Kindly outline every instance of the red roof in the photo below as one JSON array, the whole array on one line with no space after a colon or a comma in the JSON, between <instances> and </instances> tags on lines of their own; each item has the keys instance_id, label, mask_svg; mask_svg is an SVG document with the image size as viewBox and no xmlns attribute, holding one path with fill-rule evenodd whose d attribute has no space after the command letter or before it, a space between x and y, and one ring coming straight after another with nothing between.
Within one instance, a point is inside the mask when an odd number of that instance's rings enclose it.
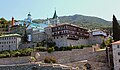
<instances>
[{"instance_id":1,"label":"red roof","mask_svg":"<svg viewBox=\"0 0 120 70\"><path fill-rule=\"evenodd\" d=\"M120 41L117 41L112 43L113 45L116 44L120 44Z\"/></svg>"}]
</instances>

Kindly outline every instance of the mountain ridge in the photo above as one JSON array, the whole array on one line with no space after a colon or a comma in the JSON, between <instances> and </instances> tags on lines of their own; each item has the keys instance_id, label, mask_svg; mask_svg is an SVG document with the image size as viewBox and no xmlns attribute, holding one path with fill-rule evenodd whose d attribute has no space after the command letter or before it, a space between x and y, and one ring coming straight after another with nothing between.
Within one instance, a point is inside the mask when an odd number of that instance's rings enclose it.
<instances>
[{"instance_id":1,"label":"mountain ridge","mask_svg":"<svg viewBox=\"0 0 120 70\"><path fill-rule=\"evenodd\" d=\"M102 28L111 27L112 26L111 22L98 17L91 16L87 16L76 14L74 15L64 16L60 16L59 18L61 23L66 23L64 22L75 24L83 27L92 28L92 29L95 28ZM40 23L45 21L47 19L36 19L32 21L35 22Z\"/></svg>"}]
</instances>

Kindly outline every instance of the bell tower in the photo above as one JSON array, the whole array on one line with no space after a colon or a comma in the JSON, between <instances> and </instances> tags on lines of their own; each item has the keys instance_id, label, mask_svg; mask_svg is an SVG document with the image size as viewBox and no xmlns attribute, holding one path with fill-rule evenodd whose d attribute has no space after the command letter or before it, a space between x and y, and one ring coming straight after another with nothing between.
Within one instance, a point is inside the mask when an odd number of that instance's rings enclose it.
<instances>
[{"instance_id":1,"label":"bell tower","mask_svg":"<svg viewBox=\"0 0 120 70\"><path fill-rule=\"evenodd\" d=\"M52 21L53 19L52 24L56 24L60 23L59 19L57 15L56 10L55 11L52 19Z\"/></svg>"}]
</instances>

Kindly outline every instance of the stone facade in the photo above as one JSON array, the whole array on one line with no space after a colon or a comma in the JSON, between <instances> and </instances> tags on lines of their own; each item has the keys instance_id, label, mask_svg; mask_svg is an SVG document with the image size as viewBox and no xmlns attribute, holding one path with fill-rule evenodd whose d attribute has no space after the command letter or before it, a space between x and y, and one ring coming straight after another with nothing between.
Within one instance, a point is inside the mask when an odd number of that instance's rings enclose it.
<instances>
[{"instance_id":1,"label":"stone facade","mask_svg":"<svg viewBox=\"0 0 120 70\"><path fill-rule=\"evenodd\" d=\"M58 23L60 24L50 25L49 26L44 28L44 32L34 31L32 33L32 41L35 42L40 42L44 40L51 40L56 43L56 46L59 47L73 46L86 45L101 44L105 38L107 36L105 32L99 30L97 31L93 31L89 32L87 29L80 27L79 26L67 23Z\"/></svg>"},{"instance_id":2,"label":"stone facade","mask_svg":"<svg viewBox=\"0 0 120 70\"><path fill-rule=\"evenodd\" d=\"M52 25L50 26L45 28L45 32L47 36L47 39L51 39L50 38L55 42L57 47L73 46L83 45L87 45L88 44L88 40L87 40L89 37L89 32L88 34L87 29L81 28L75 25L67 23L60 23L62 24L58 23L60 24Z\"/></svg>"},{"instance_id":3,"label":"stone facade","mask_svg":"<svg viewBox=\"0 0 120 70\"><path fill-rule=\"evenodd\" d=\"M0 65L6 65L19 64L29 63L31 60L30 61L30 56L26 56L24 57L16 57L4 58L0 58Z\"/></svg>"},{"instance_id":4,"label":"stone facade","mask_svg":"<svg viewBox=\"0 0 120 70\"><path fill-rule=\"evenodd\" d=\"M32 48L36 47L37 44L35 43L27 43L25 44L20 44L18 49L23 49L28 48Z\"/></svg>"},{"instance_id":5,"label":"stone facade","mask_svg":"<svg viewBox=\"0 0 120 70\"><path fill-rule=\"evenodd\" d=\"M42 61L41 62L43 61L45 57L51 57L51 56L56 58L58 64L46 64L42 63L36 64L34 62L30 63L29 64L30 60L31 62L30 57L20 57L4 58L0 59L0 70L32 70L33 67L38 68L38 70L46 70L44 69L51 70L83 70L82 67L81 62L85 60L87 60L92 66L93 70L108 70L110 69L102 69L107 66L104 65L104 61L103 63L100 59L105 59L99 56L101 56L105 55L105 51L99 51L93 52L92 48L85 48L83 49L74 49L71 51L58 51L50 53L44 52L36 52L41 54L40 55L38 58L38 60ZM32 56L36 55L34 54L36 53L32 53ZM98 69L98 65L100 65L99 68L100 69ZM76 64L78 66L73 66ZM65 65L61 65L61 64L65 64ZM72 63L72 65L69 64ZM66 64L68 66L65 66Z\"/></svg>"},{"instance_id":6,"label":"stone facade","mask_svg":"<svg viewBox=\"0 0 120 70\"><path fill-rule=\"evenodd\" d=\"M41 42L46 39L46 34L43 32L36 31L38 32L34 32L32 36L32 42Z\"/></svg>"},{"instance_id":7,"label":"stone facade","mask_svg":"<svg viewBox=\"0 0 120 70\"><path fill-rule=\"evenodd\" d=\"M67 66L59 64L42 64L44 63L38 64L33 63L31 64L20 64L6 65L0 65L0 70L81 70L79 68L71 67L72 66Z\"/></svg>"},{"instance_id":8,"label":"stone facade","mask_svg":"<svg viewBox=\"0 0 120 70\"><path fill-rule=\"evenodd\" d=\"M71 51L58 51L50 53L44 52L38 52L40 55L40 57L38 57L38 61L42 61L46 58L44 57L55 57L56 58L58 63L69 63L77 61L85 60L88 59L88 60L94 57L95 57L100 54L105 54L105 51L103 51L93 52L93 48L86 48L82 49L75 49ZM36 55L34 54L36 53L32 53L32 56Z\"/></svg>"},{"instance_id":9,"label":"stone facade","mask_svg":"<svg viewBox=\"0 0 120 70\"><path fill-rule=\"evenodd\" d=\"M114 66L114 70L120 70L120 41L119 41L112 43L112 47L113 59Z\"/></svg>"},{"instance_id":10,"label":"stone facade","mask_svg":"<svg viewBox=\"0 0 120 70\"><path fill-rule=\"evenodd\" d=\"M90 31L89 34L90 34L89 37L88 42L89 40L89 44L100 44L98 45L102 44L102 43L107 35L106 33L100 30L92 30L94 31Z\"/></svg>"},{"instance_id":11,"label":"stone facade","mask_svg":"<svg viewBox=\"0 0 120 70\"><path fill-rule=\"evenodd\" d=\"M89 44L100 44L98 45L102 44L103 40L104 42L104 36L93 36L91 35L88 40L89 42Z\"/></svg>"},{"instance_id":12,"label":"stone facade","mask_svg":"<svg viewBox=\"0 0 120 70\"><path fill-rule=\"evenodd\" d=\"M56 42L56 46L60 47L73 46L83 45L87 45L88 44L88 40L85 38L79 38L79 40L70 40L66 38L68 37L64 36L62 37L60 36L56 37L54 37L53 41Z\"/></svg>"}]
</instances>

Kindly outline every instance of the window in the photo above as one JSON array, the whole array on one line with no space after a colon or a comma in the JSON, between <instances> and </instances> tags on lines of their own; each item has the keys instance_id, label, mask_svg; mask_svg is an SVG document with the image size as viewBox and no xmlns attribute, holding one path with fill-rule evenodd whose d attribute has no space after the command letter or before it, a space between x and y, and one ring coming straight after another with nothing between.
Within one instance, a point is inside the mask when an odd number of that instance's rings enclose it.
<instances>
[{"instance_id":1,"label":"window","mask_svg":"<svg viewBox=\"0 0 120 70\"><path fill-rule=\"evenodd\" d=\"M117 48L119 48L119 45L117 45Z\"/></svg>"},{"instance_id":2,"label":"window","mask_svg":"<svg viewBox=\"0 0 120 70\"><path fill-rule=\"evenodd\" d=\"M3 44L2 46L2 52L3 50Z\"/></svg>"},{"instance_id":3,"label":"window","mask_svg":"<svg viewBox=\"0 0 120 70\"><path fill-rule=\"evenodd\" d=\"M120 52L118 52L118 55L120 55Z\"/></svg>"},{"instance_id":4,"label":"window","mask_svg":"<svg viewBox=\"0 0 120 70\"><path fill-rule=\"evenodd\" d=\"M10 49L10 44L9 46L9 51Z\"/></svg>"},{"instance_id":5,"label":"window","mask_svg":"<svg viewBox=\"0 0 120 70\"><path fill-rule=\"evenodd\" d=\"M119 61L120 63L120 58Z\"/></svg>"}]
</instances>

